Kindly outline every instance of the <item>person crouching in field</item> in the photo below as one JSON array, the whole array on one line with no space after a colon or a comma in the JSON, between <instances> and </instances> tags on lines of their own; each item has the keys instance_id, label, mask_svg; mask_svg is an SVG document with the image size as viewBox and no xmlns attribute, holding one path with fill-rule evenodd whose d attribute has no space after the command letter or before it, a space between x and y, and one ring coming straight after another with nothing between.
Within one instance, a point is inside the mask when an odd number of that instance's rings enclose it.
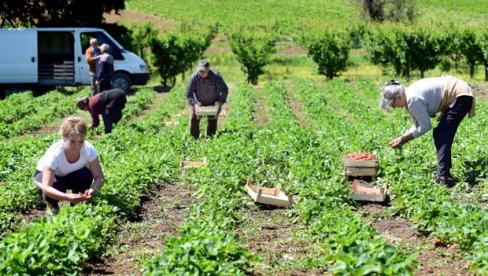
<instances>
[{"instance_id":1,"label":"person crouching in field","mask_svg":"<svg viewBox=\"0 0 488 276\"><path fill-rule=\"evenodd\" d=\"M228 93L228 87L220 74L210 68L209 62L205 60L201 60L196 70L189 79L187 86L186 96L191 108L190 109L190 133L195 139L199 139L200 130L199 126L200 122L200 118L196 114L196 105L207 106L214 106L217 101L218 103L218 107L217 116L213 117L208 117L207 136L211 137L216 133L218 121L218 116L221 110L222 106L226 101Z\"/></svg>"},{"instance_id":2,"label":"person crouching in field","mask_svg":"<svg viewBox=\"0 0 488 276\"><path fill-rule=\"evenodd\" d=\"M125 107L127 101L126 96L123 90L119 89L110 89L112 90L103 91L90 98L86 97L77 99L77 107L82 110L89 111L91 115L92 119L92 124L89 128L94 128L98 127L100 121L99 119L99 115L102 115L104 126L105 133L111 133L114 124L118 123L122 117L122 111Z\"/></svg>"},{"instance_id":3,"label":"person crouching in field","mask_svg":"<svg viewBox=\"0 0 488 276\"><path fill-rule=\"evenodd\" d=\"M80 117L70 117L65 120L60 129L62 139L52 144L38 162L34 176L34 180L38 190L46 201L48 206L47 211L50 215L59 213L59 200L68 201L73 205L80 202L89 200L102 186L104 182L104 177L99 160L97 151L92 144L84 140L88 129L85 123ZM67 189L71 189L73 194L66 194Z\"/></svg>"},{"instance_id":4,"label":"person crouching in field","mask_svg":"<svg viewBox=\"0 0 488 276\"><path fill-rule=\"evenodd\" d=\"M454 184L450 171L452 166L451 155L451 150L455 135L460 124L463 119L468 113L470 118L475 115L475 103L473 94L469 85L464 81L452 76L442 76L422 79L405 88L400 82L392 80L385 84L382 88L382 97L380 101L380 105L383 109L394 108L404 108L410 115L413 125L410 129L400 136L390 141L389 146L395 149L401 148L407 142L424 134L432 128L431 119L440 111L439 121L438 125L434 128L433 133L434 142L437 152L437 173L436 182L449 186Z\"/></svg>"}]
</instances>

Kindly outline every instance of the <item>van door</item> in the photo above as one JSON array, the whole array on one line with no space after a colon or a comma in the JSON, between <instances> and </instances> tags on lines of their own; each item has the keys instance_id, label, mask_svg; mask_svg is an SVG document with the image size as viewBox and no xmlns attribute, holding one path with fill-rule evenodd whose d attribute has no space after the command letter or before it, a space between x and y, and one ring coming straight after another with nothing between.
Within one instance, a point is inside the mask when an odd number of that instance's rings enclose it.
<instances>
[{"instance_id":1,"label":"van door","mask_svg":"<svg viewBox=\"0 0 488 276\"><path fill-rule=\"evenodd\" d=\"M43 30L38 32L38 40L39 72L39 83L49 85L74 85L74 36L72 31L56 30Z\"/></svg>"},{"instance_id":2,"label":"van door","mask_svg":"<svg viewBox=\"0 0 488 276\"><path fill-rule=\"evenodd\" d=\"M87 62L85 58L85 53L89 46L90 46L90 42L89 42L91 38L97 38L93 34L93 32L80 32L78 36L78 41L77 43L79 46L76 54L77 58L77 76L79 76L79 82L84 85L91 84L91 80L90 76L89 67Z\"/></svg>"},{"instance_id":3,"label":"van door","mask_svg":"<svg viewBox=\"0 0 488 276\"><path fill-rule=\"evenodd\" d=\"M15 83L38 83L38 64L37 41L37 30L23 30L0 30L0 39L3 43L0 43L0 83L6 83L10 84Z\"/></svg>"}]
</instances>

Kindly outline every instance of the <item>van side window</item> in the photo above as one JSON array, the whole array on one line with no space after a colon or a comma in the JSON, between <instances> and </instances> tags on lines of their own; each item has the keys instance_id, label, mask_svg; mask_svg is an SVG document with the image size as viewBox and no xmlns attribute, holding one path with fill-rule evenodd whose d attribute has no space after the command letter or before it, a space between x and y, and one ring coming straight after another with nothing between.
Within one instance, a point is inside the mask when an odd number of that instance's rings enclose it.
<instances>
[{"instance_id":1,"label":"van side window","mask_svg":"<svg viewBox=\"0 0 488 276\"><path fill-rule=\"evenodd\" d=\"M80 35L80 40L82 44L82 53L80 54L84 55L86 50L90 45L89 42L91 37L96 38L97 38L99 46L105 43L109 45L111 49L111 53L113 56L115 60L124 60L124 58L122 54L121 53L121 49L114 45L112 41L105 34L101 32L82 32Z\"/></svg>"}]
</instances>

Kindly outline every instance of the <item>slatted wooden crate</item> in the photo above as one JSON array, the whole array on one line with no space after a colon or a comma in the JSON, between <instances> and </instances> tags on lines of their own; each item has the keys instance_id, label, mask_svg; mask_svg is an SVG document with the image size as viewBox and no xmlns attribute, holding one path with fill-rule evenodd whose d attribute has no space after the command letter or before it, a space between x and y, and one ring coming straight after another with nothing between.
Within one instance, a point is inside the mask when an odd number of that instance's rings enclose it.
<instances>
[{"instance_id":1,"label":"slatted wooden crate","mask_svg":"<svg viewBox=\"0 0 488 276\"><path fill-rule=\"evenodd\" d=\"M387 201L388 186L386 183L381 187L371 187L367 182L356 179L355 178L352 184L352 189L353 193L351 198L356 201L379 202L381 203Z\"/></svg>"},{"instance_id":2,"label":"slatted wooden crate","mask_svg":"<svg viewBox=\"0 0 488 276\"><path fill-rule=\"evenodd\" d=\"M193 168L205 166L207 164L207 160L205 156L202 161L192 161L184 160L184 158L182 155L180 158L180 167L185 168Z\"/></svg>"},{"instance_id":3,"label":"slatted wooden crate","mask_svg":"<svg viewBox=\"0 0 488 276\"><path fill-rule=\"evenodd\" d=\"M344 167L344 176L346 182L351 181L355 178L359 177L363 177L374 181L376 178L378 170L378 158L374 155L374 160L354 160L348 159L346 154L343 161Z\"/></svg>"},{"instance_id":4,"label":"slatted wooden crate","mask_svg":"<svg viewBox=\"0 0 488 276\"><path fill-rule=\"evenodd\" d=\"M280 207L290 207L292 204L292 200L290 196L288 196L281 191L281 184L279 184L274 188L261 187L253 184L252 177L248 177L246 185L248 194L253 198L254 202L269 205Z\"/></svg>"},{"instance_id":5,"label":"slatted wooden crate","mask_svg":"<svg viewBox=\"0 0 488 276\"><path fill-rule=\"evenodd\" d=\"M218 108L218 106L202 106L196 105L195 107L195 111L196 115L200 117L204 116L208 116L213 117L217 116Z\"/></svg>"}]
</instances>

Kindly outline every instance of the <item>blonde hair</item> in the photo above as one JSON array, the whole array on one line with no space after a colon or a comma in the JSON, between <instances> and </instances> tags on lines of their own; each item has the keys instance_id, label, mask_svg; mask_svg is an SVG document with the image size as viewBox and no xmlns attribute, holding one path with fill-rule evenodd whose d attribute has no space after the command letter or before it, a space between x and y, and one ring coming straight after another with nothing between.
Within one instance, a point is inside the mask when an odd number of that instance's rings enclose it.
<instances>
[{"instance_id":1,"label":"blonde hair","mask_svg":"<svg viewBox=\"0 0 488 276\"><path fill-rule=\"evenodd\" d=\"M61 136L64 138L68 138L70 133L81 134L86 137L87 131L87 126L85 122L79 117L67 117L61 126L60 129Z\"/></svg>"}]
</instances>

